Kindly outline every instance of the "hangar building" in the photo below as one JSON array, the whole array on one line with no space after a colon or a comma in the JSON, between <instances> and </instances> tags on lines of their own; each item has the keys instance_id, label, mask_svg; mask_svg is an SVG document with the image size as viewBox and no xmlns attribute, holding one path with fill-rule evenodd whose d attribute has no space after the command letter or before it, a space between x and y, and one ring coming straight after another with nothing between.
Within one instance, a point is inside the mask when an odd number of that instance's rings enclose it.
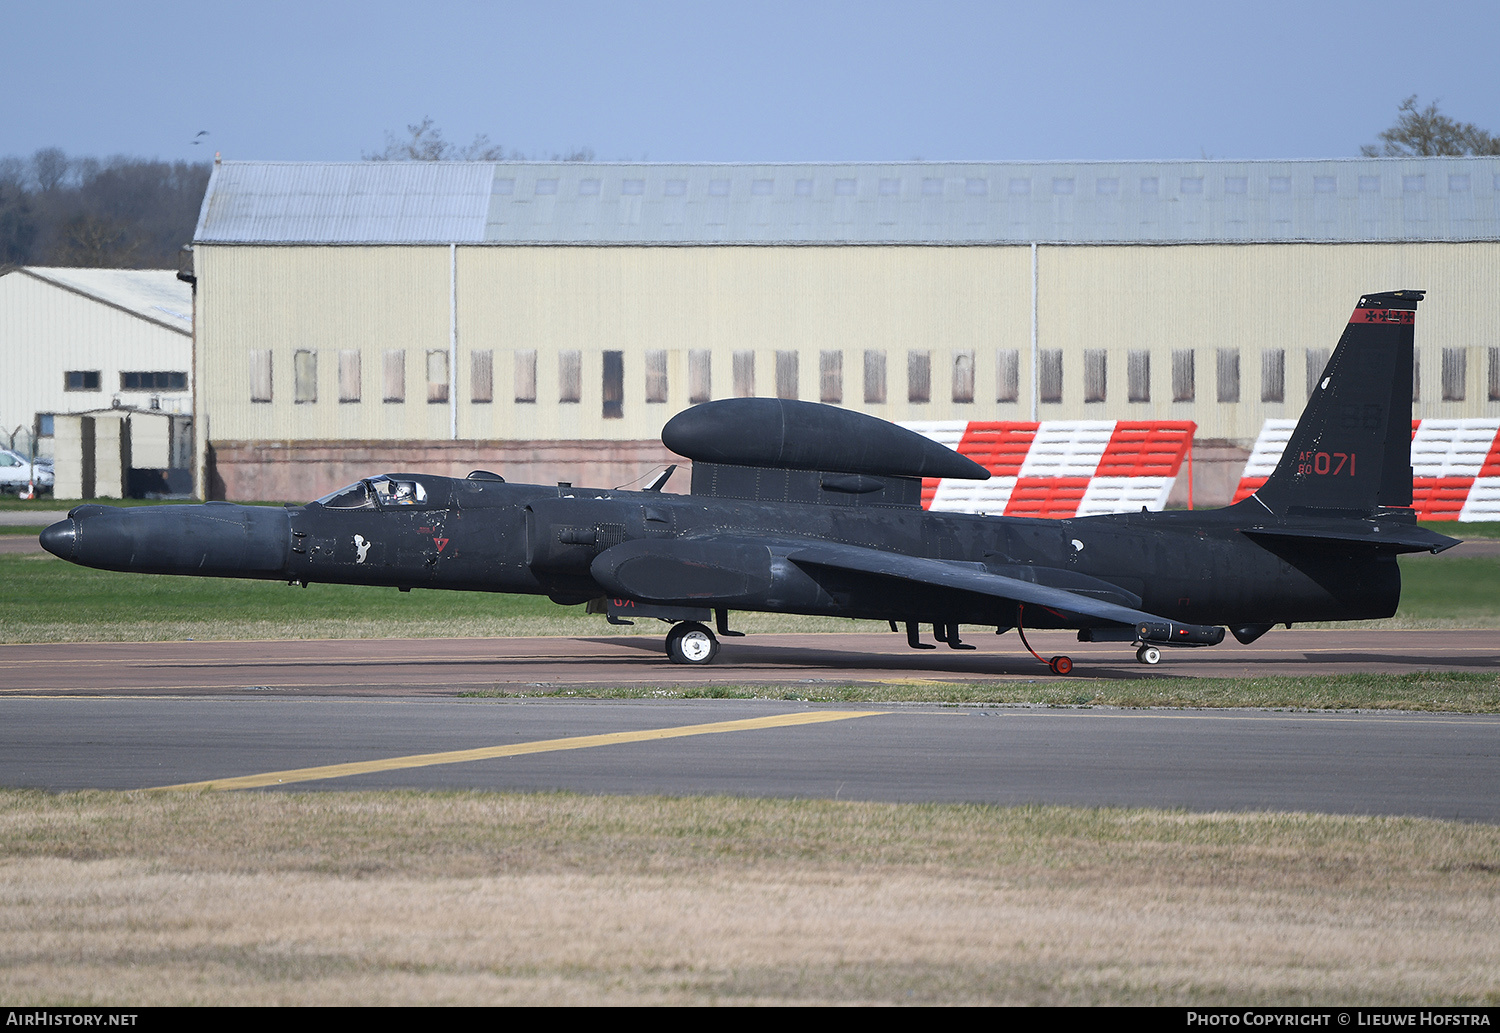
<instances>
[{"instance_id":1,"label":"hangar building","mask_svg":"<svg viewBox=\"0 0 1500 1033\"><path fill-rule=\"evenodd\" d=\"M180 468L185 475L191 463L193 292L172 271L25 267L0 272L0 352L5 364L0 380L0 444L28 455L35 439L37 455L54 456L58 417L90 413L89 420L128 421L137 413L133 455L124 465L155 469ZM63 475L78 479L77 461L59 456Z\"/></svg>"},{"instance_id":2,"label":"hangar building","mask_svg":"<svg viewBox=\"0 0 1500 1033\"><path fill-rule=\"evenodd\" d=\"M1227 502L1264 419L1297 417L1359 294L1398 288L1428 289L1418 320L1417 416L1500 416L1500 157L1304 161L703 165L555 163L216 164L196 232L198 460L214 498L307 499L377 470L406 469L455 474L486 467L515 480L620 486L673 459L657 438L669 416L698 401L761 394L827 401L896 421L1097 419L1194 420L1198 504Z\"/></svg>"}]
</instances>

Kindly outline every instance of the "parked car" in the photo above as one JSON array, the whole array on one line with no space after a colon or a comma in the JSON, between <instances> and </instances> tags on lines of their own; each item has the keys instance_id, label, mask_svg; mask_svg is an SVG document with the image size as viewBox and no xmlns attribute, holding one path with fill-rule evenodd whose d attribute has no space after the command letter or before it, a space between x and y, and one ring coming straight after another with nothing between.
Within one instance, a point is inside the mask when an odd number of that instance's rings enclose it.
<instances>
[{"instance_id":1,"label":"parked car","mask_svg":"<svg viewBox=\"0 0 1500 1033\"><path fill-rule=\"evenodd\" d=\"M11 450L0 449L0 493L22 494L30 483L34 483L37 490L50 492L54 486L54 470L50 460L38 458L34 464L24 456Z\"/></svg>"}]
</instances>

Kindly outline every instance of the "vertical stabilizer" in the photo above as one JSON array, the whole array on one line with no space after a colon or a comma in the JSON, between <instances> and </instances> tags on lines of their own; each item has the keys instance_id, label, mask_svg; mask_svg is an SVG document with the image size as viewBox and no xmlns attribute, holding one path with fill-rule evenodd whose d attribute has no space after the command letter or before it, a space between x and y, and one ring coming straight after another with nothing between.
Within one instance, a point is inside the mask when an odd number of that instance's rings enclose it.
<instances>
[{"instance_id":1,"label":"vertical stabilizer","mask_svg":"<svg viewBox=\"0 0 1500 1033\"><path fill-rule=\"evenodd\" d=\"M1381 507L1408 507L1412 501L1412 475L1410 461L1412 375L1415 311L1425 291L1403 290L1362 296L1320 378L1273 474L1245 505L1260 503L1278 515L1310 511L1371 515Z\"/></svg>"}]
</instances>

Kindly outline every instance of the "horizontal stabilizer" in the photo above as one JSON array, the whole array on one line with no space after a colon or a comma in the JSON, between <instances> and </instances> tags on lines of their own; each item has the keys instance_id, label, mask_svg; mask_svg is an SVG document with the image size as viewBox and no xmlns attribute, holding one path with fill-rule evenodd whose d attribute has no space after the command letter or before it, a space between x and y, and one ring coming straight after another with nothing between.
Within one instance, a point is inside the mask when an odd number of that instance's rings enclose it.
<instances>
[{"instance_id":1,"label":"horizontal stabilizer","mask_svg":"<svg viewBox=\"0 0 1500 1033\"><path fill-rule=\"evenodd\" d=\"M1242 533L1253 538L1263 538L1279 540L1304 540L1323 543L1339 542L1392 550L1398 553L1432 552L1438 553L1462 543L1458 540L1416 525L1404 524L1395 526L1383 525L1377 521L1350 521L1344 526L1326 528L1285 526L1243 528Z\"/></svg>"}]
</instances>

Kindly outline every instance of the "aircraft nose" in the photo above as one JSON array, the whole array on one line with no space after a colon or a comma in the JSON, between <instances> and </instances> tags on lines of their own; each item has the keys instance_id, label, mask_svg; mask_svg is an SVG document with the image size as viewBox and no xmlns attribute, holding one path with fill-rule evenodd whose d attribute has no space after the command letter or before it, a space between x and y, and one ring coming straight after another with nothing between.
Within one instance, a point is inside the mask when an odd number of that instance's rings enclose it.
<instances>
[{"instance_id":1,"label":"aircraft nose","mask_svg":"<svg viewBox=\"0 0 1500 1033\"><path fill-rule=\"evenodd\" d=\"M43 530L39 537L40 545L50 553L66 560L73 560L76 541L76 531L74 522L71 518L54 523Z\"/></svg>"}]
</instances>

